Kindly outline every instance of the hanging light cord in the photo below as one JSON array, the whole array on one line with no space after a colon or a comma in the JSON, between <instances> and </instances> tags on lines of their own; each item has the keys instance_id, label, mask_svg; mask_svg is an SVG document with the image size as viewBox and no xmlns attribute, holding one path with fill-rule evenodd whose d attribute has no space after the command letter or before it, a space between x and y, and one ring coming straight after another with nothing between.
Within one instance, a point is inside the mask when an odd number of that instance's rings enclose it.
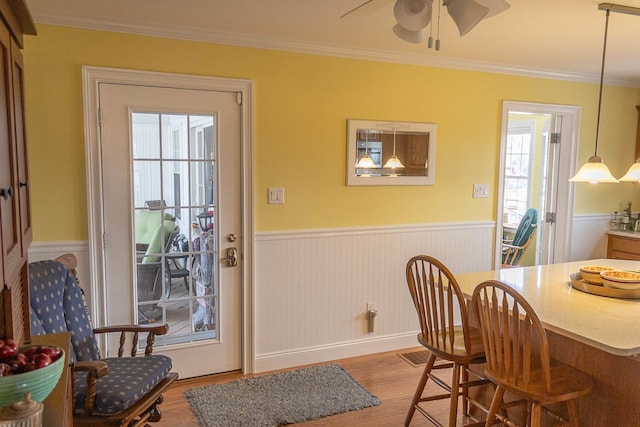
<instances>
[{"instance_id":1,"label":"hanging light cord","mask_svg":"<svg viewBox=\"0 0 640 427\"><path fill-rule=\"evenodd\" d=\"M606 14L605 27L604 38L601 71L600 75L600 79L599 96L597 113L596 132L595 148L595 152L594 156L597 156L599 140L601 107L602 101L603 84L605 64L607 41L608 28L610 12L610 9L606 9Z\"/></svg>"},{"instance_id":2,"label":"hanging light cord","mask_svg":"<svg viewBox=\"0 0 640 427\"><path fill-rule=\"evenodd\" d=\"M394 136L393 143L393 157L396 157L396 131L394 128L393 138Z\"/></svg>"}]
</instances>

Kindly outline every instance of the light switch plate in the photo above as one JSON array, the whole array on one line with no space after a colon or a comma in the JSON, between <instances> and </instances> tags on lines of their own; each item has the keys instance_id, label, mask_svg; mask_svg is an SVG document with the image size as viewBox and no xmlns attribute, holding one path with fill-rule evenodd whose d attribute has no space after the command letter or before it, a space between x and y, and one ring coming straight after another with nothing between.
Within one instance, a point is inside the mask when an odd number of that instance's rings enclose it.
<instances>
[{"instance_id":1,"label":"light switch plate","mask_svg":"<svg viewBox=\"0 0 640 427\"><path fill-rule=\"evenodd\" d=\"M280 187L269 187L268 190L268 203L271 204L284 204L284 188Z\"/></svg>"},{"instance_id":2,"label":"light switch plate","mask_svg":"<svg viewBox=\"0 0 640 427\"><path fill-rule=\"evenodd\" d=\"M473 187L473 197L476 198L487 198L488 196L488 184L474 184Z\"/></svg>"}]
</instances>

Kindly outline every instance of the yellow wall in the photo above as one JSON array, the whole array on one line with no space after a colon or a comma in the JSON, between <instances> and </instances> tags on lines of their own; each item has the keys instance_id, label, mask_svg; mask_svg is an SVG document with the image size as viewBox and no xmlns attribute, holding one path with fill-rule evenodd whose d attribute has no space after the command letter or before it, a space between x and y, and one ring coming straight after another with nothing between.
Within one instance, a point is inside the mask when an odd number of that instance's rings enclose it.
<instances>
[{"instance_id":1,"label":"yellow wall","mask_svg":"<svg viewBox=\"0 0 640 427\"><path fill-rule=\"evenodd\" d=\"M495 219L495 197L498 176L501 106L503 100L582 105L580 165L593 153L597 94L597 85L551 80L301 54L39 25L37 37L26 36L25 49L27 118L32 189L34 236L35 241L85 240L87 235L81 67L85 65L252 79L255 83L254 175L256 231ZM437 124L436 185L427 187L345 187L346 125L347 118L433 122ZM607 86L605 93L600 153L616 176L621 176L632 161L640 90ZM576 185L576 214L614 211L621 201L632 200L639 208L637 187L627 183L615 187ZM286 205L267 205L268 186L286 187ZM472 183L490 183L490 198L472 199ZM313 152L315 164L299 164L299 160Z\"/></svg>"}]
</instances>

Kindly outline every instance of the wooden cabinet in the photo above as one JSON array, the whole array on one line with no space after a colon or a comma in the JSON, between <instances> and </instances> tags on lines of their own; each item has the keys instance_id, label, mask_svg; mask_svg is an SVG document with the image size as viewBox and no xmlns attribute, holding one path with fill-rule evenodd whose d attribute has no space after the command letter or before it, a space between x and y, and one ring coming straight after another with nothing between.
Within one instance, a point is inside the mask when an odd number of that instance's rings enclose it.
<instances>
[{"instance_id":1,"label":"wooden cabinet","mask_svg":"<svg viewBox=\"0 0 640 427\"><path fill-rule=\"evenodd\" d=\"M11 337L21 342L29 338L28 317L28 288L27 255L31 239L31 222L29 200L29 180L27 167L24 110L24 74L21 50L23 43L23 34L35 34L35 27L24 0L0 0L0 14L2 18L0 22L0 257L0 276L2 287L0 302L0 337Z\"/></svg>"},{"instance_id":2,"label":"wooden cabinet","mask_svg":"<svg viewBox=\"0 0 640 427\"><path fill-rule=\"evenodd\" d=\"M607 254L607 258L616 259L640 260L640 236L636 237L635 235L625 236L614 234L608 234Z\"/></svg>"}]
</instances>

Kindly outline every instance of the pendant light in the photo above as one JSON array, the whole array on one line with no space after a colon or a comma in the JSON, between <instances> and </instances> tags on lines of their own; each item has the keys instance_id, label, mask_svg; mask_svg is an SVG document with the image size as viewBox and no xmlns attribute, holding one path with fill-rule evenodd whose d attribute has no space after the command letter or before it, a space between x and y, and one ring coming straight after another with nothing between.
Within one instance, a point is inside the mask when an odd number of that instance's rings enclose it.
<instances>
[{"instance_id":1,"label":"pendant light","mask_svg":"<svg viewBox=\"0 0 640 427\"><path fill-rule=\"evenodd\" d=\"M597 154L598 148L600 128L601 110L604 72L606 52L608 25L610 12L610 8L606 8L606 16L603 47L602 60L599 89L599 93L597 113L596 129L595 150L594 155L589 158L588 162L581 167L576 175L568 180L571 182L584 182L597 183L601 182L608 183L615 183L619 182L611 173L608 168Z\"/></svg>"},{"instance_id":2,"label":"pendant light","mask_svg":"<svg viewBox=\"0 0 640 427\"><path fill-rule=\"evenodd\" d=\"M611 11L633 15L640 16L640 8L619 5L609 4L601 4L599 9L606 9ZM640 182L640 158L638 158L633 165L632 165L624 176L620 178L620 181L635 182Z\"/></svg>"},{"instance_id":3,"label":"pendant light","mask_svg":"<svg viewBox=\"0 0 640 427\"><path fill-rule=\"evenodd\" d=\"M377 167L368 154L368 132L369 131L365 130L365 155L357 162L356 167L357 168L363 169L367 169L376 168Z\"/></svg>"},{"instance_id":4,"label":"pendant light","mask_svg":"<svg viewBox=\"0 0 640 427\"><path fill-rule=\"evenodd\" d=\"M640 182L640 159L639 157L633 165L632 165L624 176L620 178L620 181Z\"/></svg>"},{"instance_id":5,"label":"pendant light","mask_svg":"<svg viewBox=\"0 0 640 427\"><path fill-rule=\"evenodd\" d=\"M400 168L404 168L404 166L396 155L396 131L394 128L393 139L393 154L386 163L385 162L384 168L396 169Z\"/></svg>"}]
</instances>

